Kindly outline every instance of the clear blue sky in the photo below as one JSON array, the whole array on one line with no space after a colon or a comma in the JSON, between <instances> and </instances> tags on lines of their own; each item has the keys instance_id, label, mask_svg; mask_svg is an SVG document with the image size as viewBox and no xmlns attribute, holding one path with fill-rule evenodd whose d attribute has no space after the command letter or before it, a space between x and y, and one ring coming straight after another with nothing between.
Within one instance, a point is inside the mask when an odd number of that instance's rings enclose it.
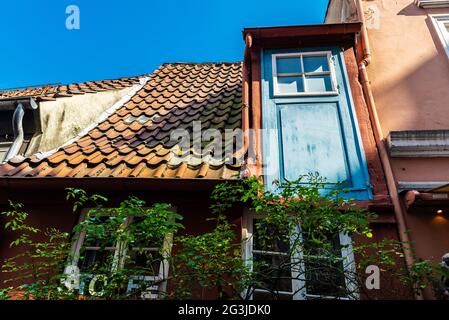
<instances>
[{"instance_id":1,"label":"clear blue sky","mask_svg":"<svg viewBox=\"0 0 449 320\"><path fill-rule=\"evenodd\" d=\"M2 0L0 4L0 88L4 88L49 83L69 83L137 75L150 73L163 62L238 61L242 59L244 45L240 31L245 27L311 24L322 23L328 0L185 0L181 1L167 0L18 0L10 1ZM65 24L66 17L65 8L71 4L79 5L81 19L80 30L67 30Z\"/></svg>"}]
</instances>

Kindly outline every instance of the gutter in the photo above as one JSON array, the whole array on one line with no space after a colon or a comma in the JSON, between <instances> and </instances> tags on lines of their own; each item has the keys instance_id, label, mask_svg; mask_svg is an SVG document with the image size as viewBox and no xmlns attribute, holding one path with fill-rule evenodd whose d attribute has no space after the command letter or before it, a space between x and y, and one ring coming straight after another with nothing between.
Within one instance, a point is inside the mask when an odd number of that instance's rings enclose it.
<instances>
[{"instance_id":1,"label":"gutter","mask_svg":"<svg viewBox=\"0 0 449 320\"><path fill-rule=\"evenodd\" d=\"M242 111L242 119L243 141L243 152L249 154L250 138L249 134L250 124L250 108L251 104L250 99L250 85L251 81L250 77L251 71L251 55L252 37L250 33L245 36L245 43L244 58L242 70ZM249 155L246 159L245 164L242 168L241 177L247 177L251 175L248 165Z\"/></svg>"},{"instance_id":2,"label":"gutter","mask_svg":"<svg viewBox=\"0 0 449 320\"><path fill-rule=\"evenodd\" d=\"M373 131L376 143L386 178L387 185L394 208L395 217L397 221L400 240L402 244L407 268L410 270L414 263L414 259L411 253L410 241L405 220L405 211L400 201L397 188L386 147L384 143L384 138L378 116L375 102L366 68L371 62L372 57L368 39L368 34L366 26L365 19L363 12L363 5L361 0L357 0L357 9L359 17L363 24L360 33L360 42L362 50L362 58L359 64L360 80L366 100L371 122L374 124ZM422 294L414 293L416 300L423 300Z\"/></svg>"},{"instance_id":3,"label":"gutter","mask_svg":"<svg viewBox=\"0 0 449 320\"><path fill-rule=\"evenodd\" d=\"M430 204L434 204L447 203L449 199L449 194L447 193L422 192L415 190L410 190L405 193L404 198L405 204L407 209L411 207L417 201L422 201Z\"/></svg>"}]
</instances>

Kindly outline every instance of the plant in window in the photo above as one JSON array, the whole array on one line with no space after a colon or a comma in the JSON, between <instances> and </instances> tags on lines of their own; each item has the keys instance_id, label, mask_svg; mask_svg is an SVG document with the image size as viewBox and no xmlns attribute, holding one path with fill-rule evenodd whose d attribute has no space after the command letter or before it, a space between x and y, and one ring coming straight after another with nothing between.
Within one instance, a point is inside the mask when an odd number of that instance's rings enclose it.
<instances>
[{"instance_id":1,"label":"plant in window","mask_svg":"<svg viewBox=\"0 0 449 320\"><path fill-rule=\"evenodd\" d=\"M83 279L80 285L80 291L82 295L105 299L126 299L159 298L164 294L171 248L171 236L183 227L177 220L182 220L182 216L174 212L169 204L156 204L147 208L145 202L135 197L130 197L121 203L118 208L106 208L102 206L98 206L89 210L84 220L75 227L77 243L71 259L71 264L78 267ZM78 194L69 193L69 197L82 198L86 194L77 190Z\"/></svg>"},{"instance_id":2,"label":"plant in window","mask_svg":"<svg viewBox=\"0 0 449 320\"><path fill-rule=\"evenodd\" d=\"M297 181L282 183L276 182L277 188L274 192L266 191L263 184L253 177L243 182L241 186L223 184L215 190L213 197L216 201L215 208L226 210L238 203L248 208L244 232L245 261L252 274L251 279L242 294L242 298L265 299L357 299L362 296L368 299L371 294L365 287L365 268L369 265L377 265L389 280L397 283L397 290L422 289L429 285L436 275L436 269L427 261L420 261L409 271L399 262L403 255L402 246L398 241L387 239L380 241L372 241L373 233L370 227L370 221L375 215L357 207L355 203L342 196L346 191L339 185L323 194L325 180L316 174L301 176Z\"/></svg>"},{"instance_id":3,"label":"plant in window","mask_svg":"<svg viewBox=\"0 0 449 320\"><path fill-rule=\"evenodd\" d=\"M240 242L237 239L235 230L222 213L215 219L216 225L212 231L198 235L189 235L178 237L176 244L178 248L176 253L173 257L173 271L172 280L174 289L170 297L175 299L190 298L203 298L206 291L216 294L218 299L241 299L240 295L249 280L249 272L242 259Z\"/></svg>"}]
</instances>

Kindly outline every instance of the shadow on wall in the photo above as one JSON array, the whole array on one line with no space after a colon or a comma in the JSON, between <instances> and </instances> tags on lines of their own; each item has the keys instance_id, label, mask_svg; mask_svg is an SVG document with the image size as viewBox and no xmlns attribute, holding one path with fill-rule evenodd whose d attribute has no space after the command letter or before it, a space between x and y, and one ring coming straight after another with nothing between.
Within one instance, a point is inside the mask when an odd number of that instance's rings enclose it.
<instances>
[{"instance_id":1,"label":"shadow on wall","mask_svg":"<svg viewBox=\"0 0 449 320\"><path fill-rule=\"evenodd\" d=\"M402 130L445 129L449 128L448 106L449 94L449 60L431 18L426 14L430 11L424 11L412 3L399 12L398 15L423 16L421 21L414 19L409 22L388 20L382 21L384 30L370 30L370 36L373 49L373 63L369 68L370 76L382 126L386 135L392 130ZM417 29L424 20L426 27ZM441 13L441 9L433 11ZM395 28L405 28L400 31ZM408 25L411 30L406 30Z\"/></svg>"}]
</instances>

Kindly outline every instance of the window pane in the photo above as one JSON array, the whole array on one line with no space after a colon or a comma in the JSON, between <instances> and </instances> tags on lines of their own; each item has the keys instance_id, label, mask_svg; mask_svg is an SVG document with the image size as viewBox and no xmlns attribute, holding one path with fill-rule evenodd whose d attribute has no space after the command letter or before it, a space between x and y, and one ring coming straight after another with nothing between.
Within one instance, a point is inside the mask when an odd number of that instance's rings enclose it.
<instances>
[{"instance_id":1,"label":"window pane","mask_svg":"<svg viewBox=\"0 0 449 320\"><path fill-rule=\"evenodd\" d=\"M128 251L125 263L125 269L132 269L134 274L145 275L158 276L163 258L160 249L163 246L164 238L148 233L148 224L152 223L151 218L147 218L142 216L134 216L129 227L131 233L134 237L134 239L128 242Z\"/></svg>"},{"instance_id":2,"label":"window pane","mask_svg":"<svg viewBox=\"0 0 449 320\"><path fill-rule=\"evenodd\" d=\"M141 275L147 275L158 276L160 271L160 267L163 259L161 255L158 251L146 250L142 250L130 248L128 253L129 257L125 265L125 269L132 269L134 273Z\"/></svg>"},{"instance_id":3,"label":"window pane","mask_svg":"<svg viewBox=\"0 0 449 320\"><path fill-rule=\"evenodd\" d=\"M449 33L449 23L444 24L445 27L447 32Z\"/></svg>"},{"instance_id":4,"label":"window pane","mask_svg":"<svg viewBox=\"0 0 449 320\"><path fill-rule=\"evenodd\" d=\"M259 288L274 291L292 292L292 279L290 257L288 256L283 256L266 254L254 253L253 256L254 268L257 273L257 280L260 284Z\"/></svg>"},{"instance_id":5,"label":"window pane","mask_svg":"<svg viewBox=\"0 0 449 320\"><path fill-rule=\"evenodd\" d=\"M115 246L114 238L114 234L117 229L115 218L110 216L102 216L100 217L89 217L90 223L88 230L84 238L83 247L111 247Z\"/></svg>"},{"instance_id":6,"label":"window pane","mask_svg":"<svg viewBox=\"0 0 449 320\"><path fill-rule=\"evenodd\" d=\"M279 93L287 93L285 94L291 93L304 92L304 89L303 80L301 76L290 76L288 77L278 77L278 89Z\"/></svg>"},{"instance_id":7,"label":"window pane","mask_svg":"<svg viewBox=\"0 0 449 320\"><path fill-rule=\"evenodd\" d=\"M283 73L300 73L302 72L300 58L298 57L294 57L296 58L277 58L276 65L277 72L278 74Z\"/></svg>"},{"instance_id":8,"label":"window pane","mask_svg":"<svg viewBox=\"0 0 449 320\"><path fill-rule=\"evenodd\" d=\"M81 254L78 265L81 272L94 272L94 273L98 271L102 272L110 270L113 261L114 255L114 250L85 250Z\"/></svg>"},{"instance_id":9,"label":"window pane","mask_svg":"<svg viewBox=\"0 0 449 320\"><path fill-rule=\"evenodd\" d=\"M282 147L283 174L285 179L291 181L297 180L300 175L317 172L330 183L334 183L348 180L344 144L340 127L340 122L336 103L317 103L315 104L294 104L281 106L280 111L280 120Z\"/></svg>"},{"instance_id":10,"label":"window pane","mask_svg":"<svg viewBox=\"0 0 449 320\"><path fill-rule=\"evenodd\" d=\"M129 227L131 232L134 236L134 240L129 242L130 247L137 248L135 247L142 248L160 248L163 246L164 238L158 235L150 234L148 233L149 223L152 223L150 218L146 219L145 217L139 217L133 217L132 223Z\"/></svg>"},{"instance_id":11,"label":"window pane","mask_svg":"<svg viewBox=\"0 0 449 320\"><path fill-rule=\"evenodd\" d=\"M330 257L340 257L342 248L340 242L340 238L338 234L324 234L320 232L313 234L314 229L309 232L307 230L303 230L302 237L304 244L303 246L304 254L307 255Z\"/></svg>"},{"instance_id":12,"label":"window pane","mask_svg":"<svg viewBox=\"0 0 449 320\"><path fill-rule=\"evenodd\" d=\"M253 229L253 244L254 250L269 251L287 253L289 250L289 236L287 230L282 234L275 226L263 224L263 222L259 220L254 220Z\"/></svg>"},{"instance_id":13,"label":"window pane","mask_svg":"<svg viewBox=\"0 0 449 320\"><path fill-rule=\"evenodd\" d=\"M344 269L342 262L325 260L326 259L309 258L305 258L305 268L306 288L307 294L341 297L346 295L346 289Z\"/></svg>"},{"instance_id":14,"label":"window pane","mask_svg":"<svg viewBox=\"0 0 449 320\"><path fill-rule=\"evenodd\" d=\"M341 256L341 249L340 238L338 234L320 234L322 233L312 234L315 230L303 230L303 236L304 244L305 266L306 288L308 294L331 296L346 296L346 291L345 274L342 260L340 260Z\"/></svg>"},{"instance_id":15,"label":"window pane","mask_svg":"<svg viewBox=\"0 0 449 320\"><path fill-rule=\"evenodd\" d=\"M304 66L305 72L325 72L329 71L328 59L327 56L304 56L303 59Z\"/></svg>"},{"instance_id":16,"label":"window pane","mask_svg":"<svg viewBox=\"0 0 449 320\"><path fill-rule=\"evenodd\" d=\"M328 75L315 75L311 76L306 76L307 93L308 92L329 92L333 91L332 88L332 84L331 77Z\"/></svg>"}]
</instances>

